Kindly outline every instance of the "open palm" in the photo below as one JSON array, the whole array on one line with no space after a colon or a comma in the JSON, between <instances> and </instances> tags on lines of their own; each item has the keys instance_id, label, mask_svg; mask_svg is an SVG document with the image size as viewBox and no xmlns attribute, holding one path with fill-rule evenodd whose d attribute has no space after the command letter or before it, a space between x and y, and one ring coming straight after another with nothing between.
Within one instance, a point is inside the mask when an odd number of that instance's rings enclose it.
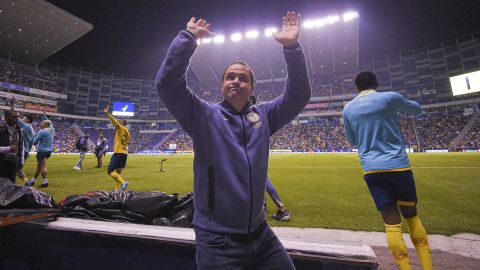
<instances>
[{"instance_id":1,"label":"open palm","mask_svg":"<svg viewBox=\"0 0 480 270\"><path fill-rule=\"evenodd\" d=\"M301 21L301 15L294 12L287 12L287 15L283 17L281 32L273 33L273 37L280 43L285 47L290 47L295 45L298 43Z\"/></svg>"},{"instance_id":2,"label":"open palm","mask_svg":"<svg viewBox=\"0 0 480 270\"><path fill-rule=\"evenodd\" d=\"M196 21L196 17L192 17L188 23L187 24L187 30L193 34L197 39L210 37L214 35L210 30L211 24L207 21L204 19L200 19Z\"/></svg>"}]
</instances>

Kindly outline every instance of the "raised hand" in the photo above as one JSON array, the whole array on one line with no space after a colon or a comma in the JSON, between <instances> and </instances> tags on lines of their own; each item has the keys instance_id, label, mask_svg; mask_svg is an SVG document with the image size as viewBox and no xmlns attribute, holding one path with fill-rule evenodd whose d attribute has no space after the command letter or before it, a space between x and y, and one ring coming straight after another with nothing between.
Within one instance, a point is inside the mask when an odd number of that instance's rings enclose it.
<instances>
[{"instance_id":1,"label":"raised hand","mask_svg":"<svg viewBox=\"0 0 480 270\"><path fill-rule=\"evenodd\" d=\"M109 105L108 105L104 108L104 112L107 113L109 112Z\"/></svg>"},{"instance_id":2,"label":"raised hand","mask_svg":"<svg viewBox=\"0 0 480 270\"><path fill-rule=\"evenodd\" d=\"M283 17L282 28L279 32L273 34L274 39L280 43L285 47L291 47L298 44L300 25L301 27L301 14L289 11L286 16Z\"/></svg>"},{"instance_id":3,"label":"raised hand","mask_svg":"<svg viewBox=\"0 0 480 270\"><path fill-rule=\"evenodd\" d=\"M197 39L210 37L214 35L214 33L210 32L210 30L211 24L207 21L203 19L200 19L195 22L196 18L192 17L186 26L187 26L187 30L193 34Z\"/></svg>"}]
</instances>

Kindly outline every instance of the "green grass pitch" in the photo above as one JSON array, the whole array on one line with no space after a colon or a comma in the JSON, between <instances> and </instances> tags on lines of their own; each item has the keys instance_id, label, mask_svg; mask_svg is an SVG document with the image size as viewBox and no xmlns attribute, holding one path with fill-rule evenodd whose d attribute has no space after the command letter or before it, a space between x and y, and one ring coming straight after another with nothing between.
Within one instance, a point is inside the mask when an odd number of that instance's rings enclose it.
<instances>
[{"instance_id":1,"label":"green grass pitch","mask_svg":"<svg viewBox=\"0 0 480 270\"><path fill-rule=\"evenodd\" d=\"M270 159L269 175L286 205L292 211L292 220L288 222L278 222L267 219L272 226L310 227L373 231L384 231L383 222L374 205L363 179L357 154L271 154ZM464 232L480 234L480 153L419 153L410 155L417 186L419 214L429 233L449 235ZM158 190L163 192L184 194L193 190L192 155L158 156L138 156L130 155L123 175L130 183L128 189L138 191L149 191ZM48 161L48 177L50 185L44 191L52 194L57 201L66 196L94 190L113 190L114 182L106 173L106 168L95 169L96 161L93 155L87 155L84 165L87 169L82 171L77 171L72 168L79 155L65 155L59 154L51 157ZM27 162L25 167L28 178L32 176L36 163L34 155ZM267 200L269 218L275 211L273 201ZM165 165L166 173L159 172L161 158L167 158ZM104 164L108 164L109 156L104 157ZM37 180L37 186L42 181L40 176Z\"/></svg>"}]
</instances>

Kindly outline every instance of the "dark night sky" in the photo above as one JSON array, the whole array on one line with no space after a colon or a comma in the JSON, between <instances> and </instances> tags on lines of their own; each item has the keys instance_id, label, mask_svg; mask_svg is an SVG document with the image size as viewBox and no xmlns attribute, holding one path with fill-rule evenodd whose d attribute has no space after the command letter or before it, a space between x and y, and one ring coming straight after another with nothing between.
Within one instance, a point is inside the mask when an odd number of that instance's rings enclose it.
<instances>
[{"instance_id":1,"label":"dark night sky","mask_svg":"<svg viewBox=\"0 0 480 270\"><path fill-rule=\"evenodd\" d=\"M261 29L271 25L280 25L281 16L288 10L294 10L301 13L306 18L321 18L333 14L340 14L348 10L357 10L360 15L360 63L375 56L426 46L475 32L480 31L480 0L436 0L365 0L361 1L333 0L239 0L235 1L225 0L132 0L128 1L118 0L47 0L55 5L92 24L93 30L52 56L49 60L64 62L99 70L145 75L154 75L161 62L163 56L169 43L179 30L183 29L190 17L203 17L212 22L212 31L229 33L254 28Z\"/></svg>"}]
</instances>

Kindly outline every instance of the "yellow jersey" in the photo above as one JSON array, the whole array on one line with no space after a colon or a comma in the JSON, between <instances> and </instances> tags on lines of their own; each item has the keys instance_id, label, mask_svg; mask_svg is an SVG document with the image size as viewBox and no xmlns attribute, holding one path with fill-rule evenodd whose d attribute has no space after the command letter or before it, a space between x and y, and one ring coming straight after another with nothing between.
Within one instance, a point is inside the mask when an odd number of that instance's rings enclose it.
<instances>
[{"instance_id":1,"label":"yellow jersey","mask_svg":"<svg viewBox=\"0 0 480 270\"><path fill-rule=\"evenodd\" d=\"M128 154L128 147L131 138L128 129L124 126L120 125L116 119L109 113L106 114L114 126L116 130L114 141L114 153L121 153Z\"/></svg>"}]
</instances>

